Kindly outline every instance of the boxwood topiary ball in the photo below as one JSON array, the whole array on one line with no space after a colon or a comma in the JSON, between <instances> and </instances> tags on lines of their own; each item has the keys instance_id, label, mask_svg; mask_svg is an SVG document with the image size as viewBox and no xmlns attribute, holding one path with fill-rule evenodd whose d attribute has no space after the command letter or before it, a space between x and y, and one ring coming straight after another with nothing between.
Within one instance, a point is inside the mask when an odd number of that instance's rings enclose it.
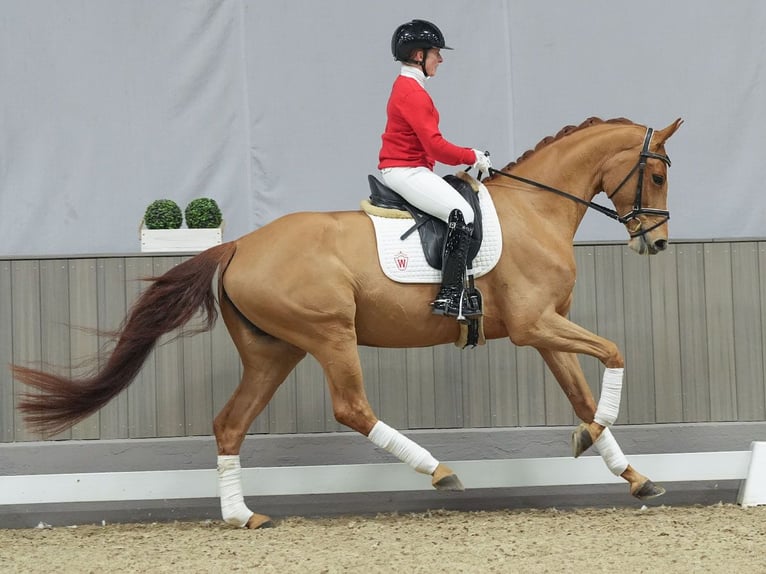
<instances>
[{"instance_id":1,"label":"boxwood topiary ball","mask_svg":"<svg viewBox=\"0 0 766 574\"><path fill-rule=\"evenodd\" d=\"M144 217L144 224L149 229L176 229L180 228L183 221L183 218L181 210L177 203L172 200L166 199L161 199L153 201L147 208Z\"/></svg>"},{"instance_id":2,"label":"boxwood topiary ball","mask_svg":"<svg viewBox=\"0 0 766 574\"><path fill-rule=\"evenodd\" d=\"M215 200L208 198L199 198L191 201L187 206L184 212L187 226L190 228L216 228L220 226L222 221L222 214L220 209Z\"/></svg>"}]
</instances>

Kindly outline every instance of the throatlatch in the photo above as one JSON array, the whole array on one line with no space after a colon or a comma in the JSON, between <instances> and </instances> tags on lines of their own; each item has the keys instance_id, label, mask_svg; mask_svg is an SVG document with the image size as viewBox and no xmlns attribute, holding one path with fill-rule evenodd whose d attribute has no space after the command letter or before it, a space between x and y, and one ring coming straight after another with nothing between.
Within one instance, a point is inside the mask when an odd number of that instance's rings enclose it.
<instances>
[{"instance_id":1,"label":"throatlatch","mask_svg":"<svg viewBox=\"0 0 766 574\"><path fill-rule=\"evenodd\" d=\"M458 321L465 321L482 316L481 295L473 284L473 274L468 271L468 251L473 229L472 224L466 224L460 210L454 209L450 214L448 222L448 230L444 248L441 289L432 303L432 310L433 314L456 317Z\"/></svg>"}]
</instances>

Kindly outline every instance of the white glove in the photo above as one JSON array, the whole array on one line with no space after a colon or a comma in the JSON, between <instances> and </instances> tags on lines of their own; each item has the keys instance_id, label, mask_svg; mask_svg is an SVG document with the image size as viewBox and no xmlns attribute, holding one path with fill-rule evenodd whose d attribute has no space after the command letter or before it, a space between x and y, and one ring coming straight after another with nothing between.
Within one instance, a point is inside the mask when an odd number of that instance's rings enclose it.
<instances>
[{"instance_id":1,"label":"white glove","mask_svg":"<svg viewBox=\"0 0 766 574\"><path fill-rule=\"evenodd\" d=\"M481 151L477 149L473 149L476 157L476 161L472 167L476 169L479 174L479 178L481 178L482 171L486 176L490 175L491 162L490 161L488 152Z\"/></svg>"}]
</instances>

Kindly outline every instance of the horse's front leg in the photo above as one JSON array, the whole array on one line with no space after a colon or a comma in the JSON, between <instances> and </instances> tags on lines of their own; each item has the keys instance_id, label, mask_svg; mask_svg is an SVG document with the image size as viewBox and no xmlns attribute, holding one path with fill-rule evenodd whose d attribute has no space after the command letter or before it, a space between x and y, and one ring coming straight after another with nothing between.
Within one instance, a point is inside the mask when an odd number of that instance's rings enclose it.
<instances>
[{"instance_id":1,"label":"horse's front leg","mask_svg":"<svg viewBox=\"0 0 766 574\"><path fill-rule=\"evenodd\" d=\"M573 454L577 457L592 445L596 447L612 472L628 481L633 495L643 499L656 497L664 493L664 489L658 486L631 467L608 428L617 418L621 396L624 360L618 348L613 342L598 336L564 317L565 309L560 314L551 309L537 317L516 317L508 323L508 331L514 344L533 346L540 352L573 406L577 415L583 422L573 434ZM606 368L598 406L596 405L576 356L581 353L597 357Z\"/></svg>"},{"instance_id":2,"label":"horse's front leg","mask_svg":"<svg viewBox=\"0 0 766 574\"><path fill-rule=\"evenodd\" d=\"M577 415L583 422L573 433L573 453L576 458L592 444L601 455L606 465L612 473L623 478L629 483L631 494L640 499L650 499L664 494L665 490L637 471L629 464L619 445L608 427L616 418L619 407L620 397L618 393L607 394L607 404L603 407L604 395L603 387L600 401L597 407L576 355L566 352L538 349L572 405ZM595 440L591 437L592 427L597 432Z\"/></svg>"},{"instance_id":3,"label":"horse's front leg","mask_svg":"<svg viewBox=\"0 0 766 574\"><path fill-rule=\"evenodd\" d=\"M376 417L368 401L363 385L362 371L355 339L349 336L349 340L343 343L331 344L315 355L323 366L330 388L335 419L340 423L366 436L375 445L389 452L418 472L432 476L432 486L439 490L464 490L462 483L451 469L434 458L430 452Z\"/></svg>"}]
</instances>

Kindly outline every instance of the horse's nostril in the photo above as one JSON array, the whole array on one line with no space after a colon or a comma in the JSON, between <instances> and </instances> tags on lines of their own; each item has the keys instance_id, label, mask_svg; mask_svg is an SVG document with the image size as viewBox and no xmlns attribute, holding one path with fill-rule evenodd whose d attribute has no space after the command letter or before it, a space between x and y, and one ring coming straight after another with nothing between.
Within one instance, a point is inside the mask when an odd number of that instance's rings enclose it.
<instances>
[{"instance_id":1,"label":"horse's nostril","mask_svg":"<svg viewBox=\"0 0 766 574\"><path fill-rule=\"evenodd\" d=\"M667 240L661 239L657 240L654 244L654 248L658 251L664 251L667 247Z\"/></svg>"}]
</instances>

